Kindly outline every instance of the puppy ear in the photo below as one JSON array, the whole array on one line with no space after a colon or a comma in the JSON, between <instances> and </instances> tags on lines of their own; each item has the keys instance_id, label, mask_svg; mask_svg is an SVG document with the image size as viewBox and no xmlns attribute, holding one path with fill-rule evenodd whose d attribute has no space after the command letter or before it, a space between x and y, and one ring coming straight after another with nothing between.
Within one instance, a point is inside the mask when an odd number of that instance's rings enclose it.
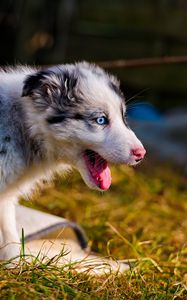
<instances>
[{"instance_id":1,"label":"puppy ear","mask_svg":"<svg viewBox=\"0 0 187 300\"><path fill-rule=\"evenodd\" d=\"M41 71L34 74L28 76L24 82L23 90L22 93L22 97L29 96L34 96L35 94L39 94L42 96L47 96L50 91L50 89L60 88L60 83L52 72L46 71Z\"/></svg>"},{"instance_id":2,"label":"puppy ear","mask_svg":"<svg viewBox=\"0 0 187 300\"><path fill-rule=\"evenodd\" d=\"M33 75L29 75L24 82L22 93L22 97L28 96L32 96L34 90L38 88L39 86L40 81L42 78L42 74L39 72Z\"/></svg>"},{"instance_id":3,"label":"puppy ear","mask_svg":"<svg viewBox=\"0 0 187 300\"><path fill-rule=\"evenodd\" d=\"M68 102L73 100L73 90L75 86L77 81L75 77L67 72L63 72L62 70L55 71L48 70L44 71L40 71L27 77L24 83L22 94L23 97L27 96L31 97L33 101L35 106L36 106L42 110L48 107L53 104L53 108L55 104L59 106L60 105L64 105Z\"/></svg>"}]
</instances>

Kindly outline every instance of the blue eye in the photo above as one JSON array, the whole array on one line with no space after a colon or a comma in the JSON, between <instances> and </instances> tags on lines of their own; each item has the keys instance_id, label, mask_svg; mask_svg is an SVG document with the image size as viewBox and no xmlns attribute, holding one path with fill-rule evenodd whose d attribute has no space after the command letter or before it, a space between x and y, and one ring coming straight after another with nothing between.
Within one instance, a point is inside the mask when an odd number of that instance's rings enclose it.
<instances>
[{"instance_id":1,"label":"blue eye","mask_svg":"<svg viewBox=\"0 0 187 300\"><path fill-rule=\"evenodd\" d=\"M104 116L100 116L102 117L98 117L96 120L97 124L101 125L105 125L108 124L108 119Z\"/></svg>"}]
</instances>

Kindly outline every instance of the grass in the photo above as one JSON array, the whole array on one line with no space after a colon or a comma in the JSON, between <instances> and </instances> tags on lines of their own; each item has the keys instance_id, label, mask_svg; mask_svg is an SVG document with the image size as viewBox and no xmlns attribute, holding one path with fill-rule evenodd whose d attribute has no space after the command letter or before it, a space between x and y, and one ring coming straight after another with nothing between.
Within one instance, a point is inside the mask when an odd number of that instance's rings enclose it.
<instances>
[{"instance_id":1,"label":"grass","mask_svg":"<svg viewBox=\"0 0 187 300\"><path fill-rule=\"evenodd\" d=\"M56 179L54 185L44 190L30 202L23 202L27 205L48 212L71 219L82 225L88 236L92 249L105 256L110 255L118 259L125 259L131 262L131 269L123 275L117 276L111 274L100 278L94 278L84 274L76 274L71 265L58 269L49 263L39 263L36 259L31 265L21 259L20 268L15 270L6 270L2 264L0 275L0 299L108 299L153 299L157 300L170 299L187 299L187 200L187 182L180 170L166 165L153 166L145 162L141 167L135 169L122 166L113 168L113 184L109 192L103 193L89 190L82 181L79 175L75 173L65 179Z\"/></svg>"}]
</instances>

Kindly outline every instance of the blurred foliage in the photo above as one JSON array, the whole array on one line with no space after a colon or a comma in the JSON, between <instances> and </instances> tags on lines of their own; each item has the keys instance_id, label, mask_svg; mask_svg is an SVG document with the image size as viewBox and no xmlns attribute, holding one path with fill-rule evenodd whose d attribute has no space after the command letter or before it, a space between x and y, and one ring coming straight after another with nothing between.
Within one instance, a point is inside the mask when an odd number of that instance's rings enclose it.
<instances>
[{"instance_id":1,"label":"blurred foliage","mask_svg":"<svg viewBox=\"0 0 187 300\"><path fill-rule=\"evenodd\" d=\"M152 57L167 55L185 55L187 51L187 0L148 0L144 1L106 0L57 0L53 1L47 0L1 0L0 9L0 34L1 38L0 59L0 65L20 63L45 65L86 60L95 62L104 60ZM187 88L186 84L187 70L186 66L164 66L134 69L112 70L120 77L126 96L130 97L140 91L147 89L142 95L143 98L148 99L163 109L173 106L186 104Z\"/></svg>"}]
</instances>

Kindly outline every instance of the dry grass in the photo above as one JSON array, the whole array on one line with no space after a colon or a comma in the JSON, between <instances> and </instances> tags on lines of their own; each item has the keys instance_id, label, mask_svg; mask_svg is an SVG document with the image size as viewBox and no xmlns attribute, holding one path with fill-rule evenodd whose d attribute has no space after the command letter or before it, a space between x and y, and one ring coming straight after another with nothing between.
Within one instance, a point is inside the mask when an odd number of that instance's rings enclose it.
<instances>
[{"instance_id":1,"label":"dry grass","mask_svg":"<svg viewBox=\"0 0 187 300\"><path fill-rule=\"evenodd\" d=\"M58 269L49 264L44 264L36 262L30 265L22 261L20 270L7 270L1 267L0 280L0 299L121 299L187 299L187 212L187 181L178 170L168 166L155 166L145 165L136 170L124 167L113 168L113 184L109 192L102 194L88 189L84 184L77 173L65 180L56 179L55 187L48 188L41 193L40 197L26 204L48 212L74 220L83 226L89 238L93 250L105 255L111 255L118 259L125 259L131 262L131 269L122 276L109 275L101 278L92 278L84 274L75 274L72 267Z\"/></svg>"}]
</instances>

